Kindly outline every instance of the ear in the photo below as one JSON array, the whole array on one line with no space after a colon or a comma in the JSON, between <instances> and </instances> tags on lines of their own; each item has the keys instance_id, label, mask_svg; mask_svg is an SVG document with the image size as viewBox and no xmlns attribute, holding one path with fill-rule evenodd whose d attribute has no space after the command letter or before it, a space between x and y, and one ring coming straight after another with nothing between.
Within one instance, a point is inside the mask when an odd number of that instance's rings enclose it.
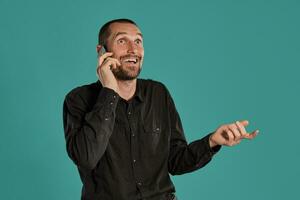
<instances>
[{"instance_id":1,"label":"ear","mask_svg":"<svg viewBox=\"0 0 300 200\"><path fill-rule=\"evenodd\" d=\"M97 45L96 48L96 52L99 53L99 52L102 47L102 45Z\"/></svg>"}]
</instances>

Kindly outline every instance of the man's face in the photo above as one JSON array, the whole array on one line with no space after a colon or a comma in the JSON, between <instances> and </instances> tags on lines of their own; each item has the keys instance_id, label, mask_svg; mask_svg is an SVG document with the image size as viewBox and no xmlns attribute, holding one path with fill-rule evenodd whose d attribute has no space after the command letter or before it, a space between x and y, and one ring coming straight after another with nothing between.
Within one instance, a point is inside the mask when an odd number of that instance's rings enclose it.
<instances>
[{"instance_id":1,"label":"man's face","mask_svg":"<svg viewBox=\"0 0 300 200\"><path fill-rule=\"evenodd\" d=\"M132 80L138 77L142 67L143 59L144 55L143 40L142 35L139 29L135 25L128 23L117 23L117 22L110 25L110 35L107 40L107 52L113 52L113 57L119 60L122 66L118 66L117 69L114 69L113 72L117 79L122 80Z\"/></svg>"}]
</instances>

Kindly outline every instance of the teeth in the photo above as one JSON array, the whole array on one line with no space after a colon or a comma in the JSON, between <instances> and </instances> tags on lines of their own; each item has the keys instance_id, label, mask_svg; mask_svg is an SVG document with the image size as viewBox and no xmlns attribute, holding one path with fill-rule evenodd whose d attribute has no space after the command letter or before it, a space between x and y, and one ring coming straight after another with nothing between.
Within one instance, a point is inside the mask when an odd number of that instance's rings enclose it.
<instances>
[{"instance_id":1,"label":"teeth","mask_svg":"<svg viewBox=\"0 0 300 200\"><path fill-rule=\"evenodd\" d=\"M137 60L138 59L130 58L128 59L123 60L126 62L135 62L136 64Z\"/></svg>"}]
</instances>

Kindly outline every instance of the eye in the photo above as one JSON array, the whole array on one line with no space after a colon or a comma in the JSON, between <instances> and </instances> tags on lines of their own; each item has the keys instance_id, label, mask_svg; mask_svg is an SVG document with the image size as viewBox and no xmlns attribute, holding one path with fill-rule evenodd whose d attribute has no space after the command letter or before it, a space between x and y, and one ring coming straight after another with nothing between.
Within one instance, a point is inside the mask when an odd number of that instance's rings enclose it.
<instances>
[{"instance_id":1,"label":"eye","mask_svg":"<svg viewBox=\"0 0 300 200\"><path fill-rule=\"evenodd\" d=\"M136 44L142 44L142 40L138 39L134 42L136 42Z\"/></svg>"},{"instance_id":2,"label":"eye","mask_svg":"<svg viewBox=\"0 0 300 200\"><path fill-rule=\"evenodd\" d=\"M124 44L125 42L125 40L124 39L121 39L117 40L117 43L120 44Z\"/></svg>"}]
</instances>

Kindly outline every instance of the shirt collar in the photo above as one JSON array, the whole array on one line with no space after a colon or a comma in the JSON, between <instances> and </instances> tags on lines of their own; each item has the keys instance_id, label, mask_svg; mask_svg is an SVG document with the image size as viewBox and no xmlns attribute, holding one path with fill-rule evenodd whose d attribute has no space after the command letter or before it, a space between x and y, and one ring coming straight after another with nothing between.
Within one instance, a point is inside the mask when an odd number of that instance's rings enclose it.
<instances>
[{"instance_id":1,"label":"shirt collar","mask_svg":"<svg viewBox=\"0 0 300 200\"><path fill-rule=\"evenodd\" d=\"M141 79L137 79L137 80L136 84L137 82L136 89L135 93L133 97L133 98L137 97L141 102L144 102L144 98L142 86L142 81ZM98 82L97 86L98 85L100 86L103 87L99 79L95 82Z\"/></svg>"},{"instance_id":2,"label":"shirt collar","mask_svg":"<svg viewBox=\"0 0 300 200\"><path fill-rule=\"evenodd\" d=\"M143 91L142 88L142 84L140 79L137 79L137 83L136 88L135 96L137 96L140 101L143 102L144 101L144 97L142 91Z\"/></svg>"}]
</instances>

